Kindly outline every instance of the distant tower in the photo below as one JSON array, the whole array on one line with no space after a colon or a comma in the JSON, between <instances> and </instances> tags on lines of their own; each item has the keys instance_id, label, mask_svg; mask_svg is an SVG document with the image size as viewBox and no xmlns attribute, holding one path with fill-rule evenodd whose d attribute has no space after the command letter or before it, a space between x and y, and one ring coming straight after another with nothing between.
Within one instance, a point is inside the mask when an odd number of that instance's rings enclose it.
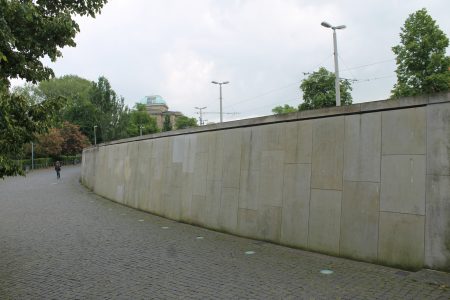
<instances>
[{"instance_id":1,"label":"distant tower","mask_svg":"<svg viewBox=\"0 0 450 300\"><path fill-rule=\"evenodd\" d=\"M183 116L180 112L173 111L169 111L165 100L161 96L157 95L153 95L149 96L146 96L139 102L146 105L146 108L149 115L156 118L158 129L162 129L165 116L168 115L170 116L170 121L174 129L175 127L175 121L178 116Z\"/></svg>"}]
</instances>

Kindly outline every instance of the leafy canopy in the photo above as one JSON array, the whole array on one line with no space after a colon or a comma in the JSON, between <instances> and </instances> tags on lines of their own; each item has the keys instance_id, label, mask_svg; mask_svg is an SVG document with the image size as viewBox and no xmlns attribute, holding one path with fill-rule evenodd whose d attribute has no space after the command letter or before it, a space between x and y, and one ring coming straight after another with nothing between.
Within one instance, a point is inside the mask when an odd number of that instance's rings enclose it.
<instances>
[{"instance_id":1,"label":"leafy canopy","mask_svg":"<svg viewBox=\"0 0 450 300\"><path fill-rule=\"evenodd\" d=\"M39 0L35 1L25 0L0 0L0 81L8 86L10 78L22 78L35 83L42 80L49 79L53 74L51 68L44 66L40 59L47 56L54 62L61 54L60 49L65 46L76 46L74 39L79 30L79 26L73 18L74 15L88 15L94 17L108 0L66 0L62 1L48 0Z\"/></svg>"},{"instance_id":2,"label":"leafy canopy","mask_svg":"<svg viewBox=\"0 0 450 300\"><path fill-rule=\"evenodd\" d=\"M196 127L198 126L196 118L190 118L186 116L180 116L176 118L175 123L176 129L183 129L192 127Z\"/></svg>"},{"instance_id":3,"label":"leafy canopy","mask_svg":"<svg viewBox=\"0 0 450 300\"><path fill-rule=\"evenodd\" d=\"M74 38L80 28L73 18L76 15L89 15L93 18L100 10L107 0L0 0L0 178L23 173L19 166L14 162L14 158L18 158L23 150L23 145L33 140L36 134L47 132L53 117L63 104L62 98L54 97L42 101L38 99L32 103L24 93L10 93L9 88L11 78L21 78L34 83L48 79L53 75L53 71L42 64L41 59L47 56L54 62L61 54L60 49L66 46L75 46Z\"/></svg>"},{"instance_id":4,"label":"leafy canopy","mask_svg":"<svg viewBox=\"0 0 450 300\"><path fill-rule=\"evenodd\" d=\"M335 74L321 67L318 71L314 72L302 81L300 88L303 92L303 98L304 102L299 106L299 110L305 110L336 106L335 79ZM350 81L346 79L340 79L340 93L342 105L350 105L352 102L351 90L352 90Z\"/></svg>"},{"instance_id":5,"label":"leafy canopy","mask_svg":"<svg viewBox=\"0 0 450 300\"><path fill-rule=\"evenodd\" d=\"M392 48L393 51L396 55L397 71L397 82L392 91L392 97L397 98L403 96L412 96L450 90L450 57L446 55L446 49L449 44L449 40L433 19L428 14L426 9L422 9L410 15L401 29L400 38L400 44Z\"/></svg>"},{"instance_id":6,"label":"leafy canopy","mask_svg":"<svg viewBox=\"0 0 450 300\"><path fill-rule=\"evenodd\" d=\"M127 132L128 136L136 136L140 135L142 128L142 134L148 134L155 133L159 131L157 124L156 119L152 117L146 112L146 104L136 103L134 109L130 111L128 115Z\"/></svg>"},{"instance_id":7,"label":"leafy canopy","mask_svg":"<svg viewBox=\"0 0 450 300\"><path fill-rule=\"evenodd\" d=\"M283 108L283 106L277 106L271 110L275 114L284 114L288 113L297 112L298 110L298 109L287 104L285 104Z\"/></svg>"}]
</instances>

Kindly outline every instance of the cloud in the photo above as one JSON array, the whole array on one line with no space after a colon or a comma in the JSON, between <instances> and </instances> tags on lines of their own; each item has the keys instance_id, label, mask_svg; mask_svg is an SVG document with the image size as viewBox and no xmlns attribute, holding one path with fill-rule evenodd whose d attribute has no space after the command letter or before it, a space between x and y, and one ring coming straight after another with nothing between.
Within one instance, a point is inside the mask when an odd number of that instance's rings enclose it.
<instances>
[{"instance_id":1,"label":"cloud","mask_svg":"<svg viewBox=\"0 0 450 300\"><path fill-rule=\"evenodd\" d=\"M395 81L395 63L391 47L398 43L400 28L409 14L423 7L427 7L431 15L448 35L450 20L448 16L448 0L418 1L361 1L237 0L198 0L194 1L176 0L112 0L107 3L100 15L95 18L79 18L81 31L76 39L78 47L62 49L65 56L52 65L57 75L74 74L93 80L102 75L107 77L116 91L125 97L127 104L131 106L145 95L159 94L167 100L171 110L178 110L189 116L196 116L194 106L207 106L210 111L219 111L219 91L216 85L210 84L211 80L231 82L223 90L224 111L229 112L239 112L239 118L257 115L270 114L273 107L287 103L296 106L302 101L298 85L304 77L303 72L312 72L322 65L333 71L333 56L332 31L319 25L322 21L347 25L347 29L338 31L339 60L342 77L371 80L354 83L353 99L357 102L387 98ZM209 121L218 121L218 115L210 115Z\"/></svg>"}]
</instances>

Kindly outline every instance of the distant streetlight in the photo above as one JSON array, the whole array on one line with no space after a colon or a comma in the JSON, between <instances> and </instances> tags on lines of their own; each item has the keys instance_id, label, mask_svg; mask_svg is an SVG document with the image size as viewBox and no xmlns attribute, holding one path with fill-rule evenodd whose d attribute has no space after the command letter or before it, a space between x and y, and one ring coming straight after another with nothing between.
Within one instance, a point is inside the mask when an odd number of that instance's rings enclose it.
<instances>
[{"instance_id":1,"label":"distant streetlight","mask_svg":"<svg viewBox=\"0 0 450 300\"><path fill-rule=\"evenodd\" d=\"M93 126L94 130L94 145L98 144L97 143L96 132L96 128L99 126L95 125Z\"/></svg>"},{"instance_id":2,"label":"distant streetlight","mask_svg":"<svg viewBox=\"0 0 450 300\"><path fill-rule=\"evenodd\" d=\"M224 122L223 121L222 103L222 84L228 84L229 82L230 81L220 82L212 81L213 84L218 84L220 88L220 123Z\"/></svg>"},{"instance_id":3,"label":"distant streetlight","mask_svg":"<svg viewBox=\"0 0 450 300\"><path fill-rule=\"evenodd\" d=\"M326 22L322 22L321 24L323 27L330 28L333 30L333 35L334 53L335 73L335 84L336 102L336 106L341 106L340 91L340 80L339 76L338 59L337 44L336 33L336 29L345 29L346 27L345 25L333 26Z\"/></svg>"},{"instance_id":4,"label":"distant streetlight","mask_svg":"<svg viewBox=\"0 0 450 300\"><path fill-rule=\"evenodd\" d=\"M196 107L194 108L199 110L199 122L200 124L198 125L202 126L203 125L202 110L208 108L206 107Z\"/></svg>"}]
</instances>

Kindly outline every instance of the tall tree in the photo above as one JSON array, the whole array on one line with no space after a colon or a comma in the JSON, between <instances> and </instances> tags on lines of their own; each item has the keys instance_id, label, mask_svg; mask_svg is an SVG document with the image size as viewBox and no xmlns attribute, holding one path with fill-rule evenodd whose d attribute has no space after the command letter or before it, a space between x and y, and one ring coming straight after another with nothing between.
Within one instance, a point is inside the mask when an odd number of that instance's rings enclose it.
<instances>
[{"instance_id":1,"label":"tall tree","mask_svg":"<svg viewBox=\"0 0 450 300\"><path fill-rule=\"evenodd\" d=\"M0 178L7 176L12 176L18 174L24 174L20 167L14 160L20 158L23 152L23 145L34 140L36 134L41 134L47 131L50 126L51 119L49 115L60 108L62 102L57 99L53 101L45 101L31 105L28 98L22 95L11 93L6 88L0 89Z\"/></svg>"},{"instance_id":2,"label":"tall tree","mask_svg":"<svg viewBox=\"0 0 450 300\"><path fill-rule=\"evenodd\" d=\"M128 118L127 127L127 132L129 136L138 136L142 128L142 134L147 134L154 133L159 131L157 124L156 119L152 117L146 112L146 104L136 103L134 109L130 111Z\"/></svg>"},{"instance_id":3,"label":"tall tree","mask_svg":"<svg viewBox=\"0 0 450 300\"><path fill-rule=\"evenodd\" d=\"M318 109L318 108L336 106L335 79L335 74L321 67L318 71L314 72L302 81L300 88L303 92L303 98L304 102L299 106L299 110ZM350 81L346 79L340 79L340 92L342 105L348 105L352 103L352 97L350 93L352 89Z\"/></svg>"},{"instance_id":4,"label":"tall tree","mask_svg":"<svg viewBox=\"0 0 450 300\"><path fill-rule=\"evenodd\" d=\"M175 121L175 125L176 129L183 129L192 127L196 127L198 126L196 118L190 118L186 116L178 116Z\"/></svg>"},{"instance_id":5,"label":"tall tree","mask_svg":"<svg viewBox=\"0 0 450 300\"><path fill-rule=\"evenodd\" d=\"M403 96L412 96L450 90L450 57L446 55L446 49L449 44L449 40L445 34L427 12L425 8L410 15L401 29L400 38L400 44L392 48L393 51L396 55L397 68L396 72L397 76L397 82L392 91L392 97L397 98Z\"/></svg>"},{"instance_id":6,"label":"tall tree","mask_svg":"<svg viewBox=\"0 0 450 300\"><path fill-rule=\"evenodd\" d=\"M60 49L65 46L75 46L74 38L80 27L73 18L77 15L89 15L93 17L98 13L107 0L66 0L62 1L46 0L0 0L0 178L23 173L20 168L13 160L21 151L24 144L32 141L36 134L45 132L49 126L49 119L62 106L60 98L54 98L33 104L24 96L16 93L10 94L9 87L11 78L21 78L33 83L53 77L53 72L50 68L43 65L41 58L47 56L54 62L61 54Z\"/></svg>"},{"instance_id":7,"label":"tall tree","mask_svg":"<svg viewBox=\"0 0 450 300\"><path fill-rule=\"evenodd\" d=\"M95 84L94 82L90 95L91 102L95 108L95 120L97 127L97 142L108 141L115 139L120 135L122 130L126 130L120 125L124 125L121 121L124 116L125 116L128 109L125 106L123 97L117 95L106 78L102 76L98 80Z\"/></svg>"},{"instance_id":8,"label":"tall tree","mask_svg":"<svg viewBox=\"0 0 450 300\"><path fill-rule=\"evenodd\" d=\"M164 132L167 131L171 131L172 129L172 125L170 120L170 116L169 115L165 115L163 125L162 131Z\"/></svg>"},{"instance_id":9,"label":"tall tree","mask_svg":"<svg viewBox=\"0 0 450 300\"><path fill-rule=\"evenodd\" d=\"M94 17L108 0L66 0L62 1L48 0L29 1L19 0L0 0L0 79L5 85L9 85L9 78L22 78L33 83L50 78L53 74L52 69L43 65L41 58L47 56L53 61L62 55L60 49L65 46L75 46L75 36L79 31L79 26L74 19L75 15L88 15Z\"/></svg>"},{"instance_id":10,"label":"tall tree","mask_svg":"<svg viewBox=\"0 0 450 300\"><path fill-rule=\"evenodd\" d=\"M61 153L64 155L73 155L80 154L83 148L88 146L90 144L87 137L79 131L79 126L70 123L66 121L64 122L62 127L59 131L63 141L61 145Z\"/></svg>"}]
</instances>

